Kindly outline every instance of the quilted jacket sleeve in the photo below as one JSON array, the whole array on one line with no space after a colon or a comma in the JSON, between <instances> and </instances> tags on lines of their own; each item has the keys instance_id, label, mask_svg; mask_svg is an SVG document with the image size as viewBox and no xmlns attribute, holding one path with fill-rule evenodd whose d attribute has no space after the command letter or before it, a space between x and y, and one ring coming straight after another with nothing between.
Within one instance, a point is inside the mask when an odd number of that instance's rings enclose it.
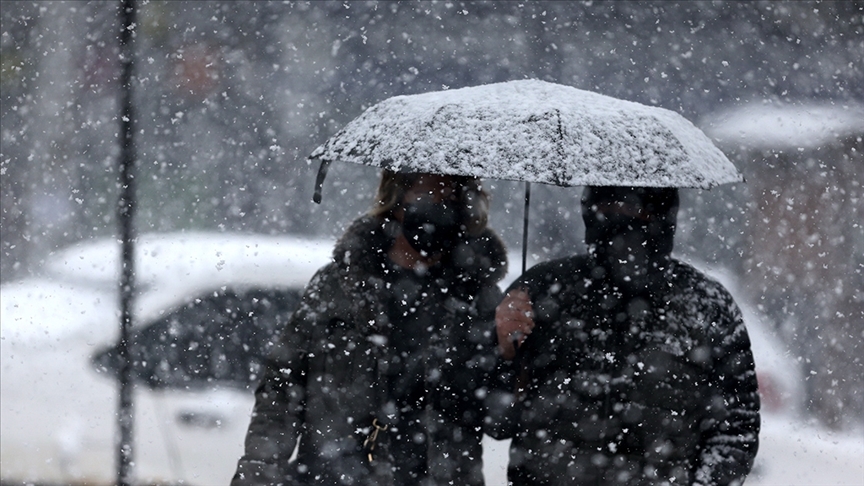
<instances>
[{"instance_id":1,"label":"quilted jacket sleeve","mask_svg":"<svg viewBox=\"0 0 864 486\"><path fill-rule=\"evenodd\" d=\"M694 472L695 484L705 486L720 486L743 483L753 464L758 447L758 435L760 428L759 401L755 368L748 335L739 309L725 289L718 285L712 289L710 285L707 290L715 302L719 302L713 317L707 321L712 350L716 380L715 385L720 392L711 405L712 419L706 424L709 428L703 436L700 446L700 456Z\"/></svg>"},{"instance_id":2,"label":"quilted jacket sleeve","mask_svg":"<svg viewBox=\"0 0 864 486\"><path fill-rule=\"evenodd\" d=\"M255 403L245 442L245 451L238 464L231 486L286 485L296 484L295 472L289 460L294 451L304 424L306 401L306 381L308 374L308 353L312 331L319 317L316 311L322 276L321 272L312 279L305 293L300 306L293 315L267 360L263 377L255 393Z\"/></svg>"}]
</instances>

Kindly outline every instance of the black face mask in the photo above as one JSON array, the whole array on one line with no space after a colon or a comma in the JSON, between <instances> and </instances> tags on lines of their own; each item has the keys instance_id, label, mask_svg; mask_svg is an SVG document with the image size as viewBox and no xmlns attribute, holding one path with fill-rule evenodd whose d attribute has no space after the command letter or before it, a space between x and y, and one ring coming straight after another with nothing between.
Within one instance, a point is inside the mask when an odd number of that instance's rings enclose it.
<instances>
[{"instance_id":1,"label":"black face mask","mask_svg":"<svg viewBox=\"0 0 864 486\"><path fill-rule=\"evenodd\" d=\"M669 257L671 253L675 227L675 223L668 220L659 218L649 221L623 216L600 216L595 213L584 219L593 221L586 225L586 243L594 247L597 254L602 256L607 254L611 259L622 260L632 260L648 262L662 260Z\"/></svg>"},{"instance_id":2,"label":"black face mask","mask_svg":"<svg viewBox=\"0 0 864 486\"><path fill-rule=\"evenodd\" d=\"M436 203L423 200L403 205L402 232L411 246L417 251L425 255L439 255L451 250L459 240L462 233L461 228L461 220L459 212L452 202Z\"/></svg>"},{"instance_id":3,"label":"black face mask","mask_svg":"<svg viewBox=\"0 0 864 486\"><path fill-rule=\"evenodd\" d=\"M585 240L591 249L598 264L606 270L606 277L623 289L634 290L649 288L658 276L658 271L665 267L672 251L678 204L677 190L671 189L589 188L583 198L583 219L585 223ZM646 215L620 213L615 211L606 211L600 214L593 205L616 204L620 201L635 207L646 208Z\"/></svg>"},{"instance_id":4,"label":"black face mask","mask_svg":"<svg viewBox=\"0 0 864 486\"><path fill-rule=\"evenodd\" d=\"M674 230L674 226L657 221L648 223L634 218L611 217L596 223L585 231L597 262L607 269L607 276L621 288L644 288L651 284L658 270L665 267L665 261L668 257Z\"/></svg>"}]
</instances>

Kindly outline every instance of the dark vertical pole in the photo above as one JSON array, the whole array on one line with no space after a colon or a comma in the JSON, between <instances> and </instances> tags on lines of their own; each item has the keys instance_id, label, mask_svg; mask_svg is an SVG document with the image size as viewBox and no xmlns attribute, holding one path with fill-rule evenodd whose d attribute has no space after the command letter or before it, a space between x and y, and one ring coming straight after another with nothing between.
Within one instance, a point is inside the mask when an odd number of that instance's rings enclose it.
<instances>
[{"instance_id":1,"label":"dark vertical pole","mask_svg":"<svg viewBox=\"0 0 864 486\"><path fill-rule=\"evenodd\" d=\"M120 89L121 93L120 140L121 144L120 159L120 194L118 204L118 218L121 240L122 268L120 282L120 300L121 318L118 351L120 359L120 369L118 374L119 396L117 418L118 432L117 437L116 480L117 486L128 486L131 482L133 451L133 426L134 418L131 376L132 370L129 349L129 341L132 324L132 314L134 294L134 247L133 220L135 205L135 165L136 155L134 139L135 131L135 114L133 104L133 84L134 54L133 45L136 11L134 0L122 0L120 13L122 29L120 34L121 80Z\"/></svg>"},{"instance_id":2,"label":"dark vertical pole","mask_svg":"<svg viewBox=\"0 0 864 486\"><path fill-rule=\"evenodd\" d=\"M523 227L522 250L522 266L521 268L523 275L526 270L527 251L528 233L529 214L530 196L530 183L525 181L525 200L523 216Z\"/></svg>"}]
</instances>

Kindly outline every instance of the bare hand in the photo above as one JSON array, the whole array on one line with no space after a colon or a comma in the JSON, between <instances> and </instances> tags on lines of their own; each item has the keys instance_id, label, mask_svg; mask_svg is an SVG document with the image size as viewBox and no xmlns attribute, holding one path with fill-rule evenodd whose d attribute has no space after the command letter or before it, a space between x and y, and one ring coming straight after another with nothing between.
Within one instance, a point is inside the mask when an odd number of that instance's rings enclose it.
<instances>
[{"instance_id":1,"label":"bare hand","mask_svg":"<svg viewBox=\"0 0 864 486\"><path fill-rule=\"evenodd\" d=\"M504 359L514 359L516 352L516 346L521 346L522 342L530 335L535 324L533 318L533 307L527 292L521 289L515 289L508 292L502 301L496 308L495 320L499 349Z\"/></svg>"}]
</instances>

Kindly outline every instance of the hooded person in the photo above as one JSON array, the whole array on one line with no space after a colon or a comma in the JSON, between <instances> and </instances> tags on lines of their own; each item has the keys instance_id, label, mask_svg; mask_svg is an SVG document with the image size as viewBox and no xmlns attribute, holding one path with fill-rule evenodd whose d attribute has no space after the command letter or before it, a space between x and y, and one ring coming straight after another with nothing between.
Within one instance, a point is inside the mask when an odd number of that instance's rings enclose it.
<instances>
[{"instance_id":1,"label":"hooded person","mask_svg":"<svg viewBox=\"0 0 864 486\"><path fill-rule=\"evenodd\" d=\"M310 282L299 307L279 337L257 392L244 450L231 485L420 485L443 484L482 485L482 424L485 413L480 393L495 363L494 309L502 297L497 283L506 272L506 251L500 239L486 226L488 199L476 178L400 173L384 170L373 210L353 222L335 246L332 262L320 269Z\"/></svg>"},{"instance_id":2,"label":"hooded person","mask_svg":"<svg viewBox=\"0 0 864 486\"><path fill-rule=\"evenodd\" d=\"M587 187L581 200L588 253L538 264L513 283L495 313L501 359L488 398L487 432L497 439L512 438L508 474L511 485L740 485L751 469L757 449L760 423L756 376L747 332L739 309L724 287L671 256L679 203L677 188Z\"/></svg>"}]
</instances>

